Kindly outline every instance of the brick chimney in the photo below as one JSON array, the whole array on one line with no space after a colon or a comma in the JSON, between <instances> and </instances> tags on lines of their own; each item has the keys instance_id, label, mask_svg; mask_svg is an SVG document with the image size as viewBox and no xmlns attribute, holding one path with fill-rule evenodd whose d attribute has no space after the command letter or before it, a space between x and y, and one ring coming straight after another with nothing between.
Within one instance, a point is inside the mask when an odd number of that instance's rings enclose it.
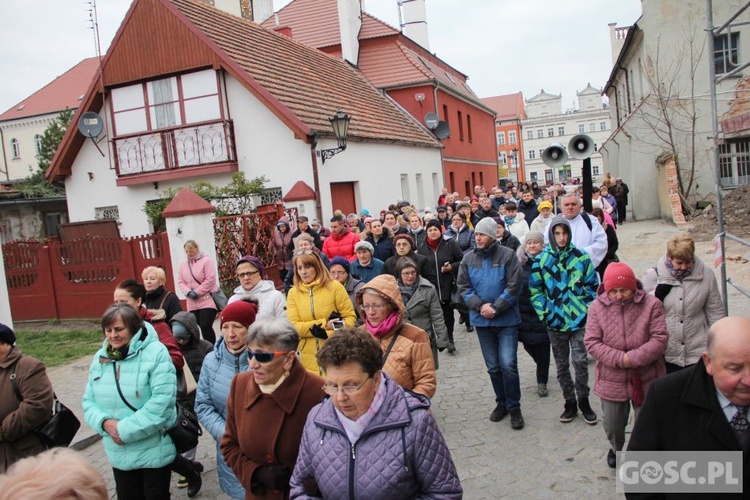
<instances>
[{"instance_id":1,"label":"brick chimney","mask_svg":"<svg viewBox=\"0 0 750 500\"><path fill-rule=\"evenodd\" d=\"M429 38L427 21L425 0L400 0L399 5L402 21L401 27L404 34L406 36L420 45L429 51Z\"/></svg>"},{"instance_id":2,"label":"brick chimney","mask_svg":"<svg viewBox=\"0 0 750 500\"><path fill-rule=\"evenodd\" d=\"M274 13L273 4L273 0L202 0L203 2L214 6L235 16L246 19L251 19L257 23L261 23L270 17Z\"/></svg>"},{"instance_id":3,"label":"brick chimney","mask_svg":"<svg viewBox=\"0 0 750 500\"><path fill-rule=\"evenodd\" d=\"M360 0L337 0L338 11L342 52L342 57L356 67L358 63L359 47L358 38L362 24L361 13L362 9Z\"/></svg>"}]
</instances>

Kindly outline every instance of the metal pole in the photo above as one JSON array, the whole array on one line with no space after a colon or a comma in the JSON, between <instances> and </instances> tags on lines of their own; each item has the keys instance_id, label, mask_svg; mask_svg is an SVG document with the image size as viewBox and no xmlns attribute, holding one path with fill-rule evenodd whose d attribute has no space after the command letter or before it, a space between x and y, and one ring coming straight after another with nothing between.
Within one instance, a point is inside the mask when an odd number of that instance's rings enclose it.
<instances>
[{"instance_id":1,"label":"metal pole","mask_svg":"<svg viewBox=\"0 0 750 500\"><path fill-rule=\"evenodd\" d=\"M728 315L728 294L726 264L726 255L724 229L724 220L722 202L721 183L719 159L717 95L716 94L716 79L713 54L714 52L714 32L712 8L712 0L707 0L707 33L708 55L707 59L709 65L712 127L713 137L713 153L715 184L717 199L718 233L721 251L721 263L720 267L721 279L721 290L725 314Z\"/></svg>"}]
</instances>

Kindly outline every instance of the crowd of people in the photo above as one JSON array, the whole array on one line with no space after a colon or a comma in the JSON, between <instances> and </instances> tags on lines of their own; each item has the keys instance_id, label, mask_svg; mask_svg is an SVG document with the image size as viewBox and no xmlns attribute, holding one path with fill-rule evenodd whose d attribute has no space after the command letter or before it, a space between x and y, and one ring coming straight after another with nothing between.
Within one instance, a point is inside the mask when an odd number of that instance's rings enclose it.
<instances>
[{"instance_id":1,"label":"crowd of people","mask_svg":"<svg viewBox=\"0 0 750 500\"><path fill-rule=\"evenodd\" d=\"M660 426L659 401L649 387L670 387L665 374L674 372L687 385L701 373L714 374L719 401L747 408L745 378L722 379L718 358L741 357L748 368L747 350L726 350L726 326L747 325L734 317L725 320L715 277L696 255L691 237L681 233L667 241L666 252L641 280L617 255L617 224L624 223L628 189L619 179L594 190L592 214L583 211L579 192L541 188L536 184L475 189L475 196L462 199L445 189L436 206L421 211L401 200L374 217L365 208L358 214L333 213L326 229L318 220L280 218L274 234L275 261L265 263L253 255L242 256L235 264L237 285L225 306L213 298L219 287L214 264L192 239L185 244L186 259L179 271L178 285L187 299L187 312L166 285L163 269L145 268L141 283L132 278L119 283L101 322L105 341L91 363L83 404L87 424L102 435L120 499L168 498L172 471L191 498L201 490L203 465L195 460L195 449L179 454L165 430L176 421L176 401L194 411L216 445L216 469L222 491L233 498L460 498L463 492L450 451L428 408L438 390L439 357L459 355L454 337L455 319L477 337L495 397L489 419L496 423L508 416L513 430L524 429L517 355L519 342L535 363L537 396L547 398L551 357L563 398L559 422L572 422L580 412L585 422L594 426L600 419L589 400L588 355L596 360L595 394L599 396L610 467L623 446L631 406L638 421L631 443L643 450L664 438L641 425L639 414ZM0 327L0 374L12 366L37 400L34 414L24 402L0 402L0 453L4 453L3 471L16 461L44 450L28 431L49 416L51 385L40 362L20 356L12 330ZM8 436L28 444L22 453L7 446ZM265 275L269 265L279 269L280 287ZM746 450L750 440L738 434L736 444ZM28 424L20 425L16 412L28 412ZM221 332L216 337L212 326L217 313Z\"/></svg>"}]
</instances>

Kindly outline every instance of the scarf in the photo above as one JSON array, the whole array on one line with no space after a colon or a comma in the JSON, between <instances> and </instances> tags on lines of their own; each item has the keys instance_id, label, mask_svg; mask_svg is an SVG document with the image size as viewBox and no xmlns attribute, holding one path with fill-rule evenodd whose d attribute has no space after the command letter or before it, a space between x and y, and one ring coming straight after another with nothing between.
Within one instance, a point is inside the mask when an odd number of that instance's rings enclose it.
<instances>
[{"instance_id":1,"label":"scarf","mask_svg":"<svg viewBox=\"0 0 750 500\"><path fill-rule=\"evenodd\" d=\"M269 384L257 385L263 394L271 394L289 377L289 372L284 372L274 384Z\"/></svg>"},{"instance_id":2,"label":"scarf","mask_svg":"<svg viewBox=\"0 0 750 500\"><path fill-rule=\"evenodd\" d=\"M357 420L353 420L347 417L337 409L335 409L336 414L346 433L351 443L355 444L361 436L364 431L374 418L382 406L386 395L385 378L381 373L379 386L368 409Z\"/></svg>"},{"instance_id":3,"label":"scarf","mask_svg":"<svg viewBox=\"0 0 750 500\"><path fill-rule=\"evenodd\" d=\"M504 219L506 226L508 226L512 225L515 221L516 217L510 217L506 215L504 218Z\"/></svg>"},{"instance_id":4,"label":"scarf","mask_svg":"<svg viewBox=\"0 0 750 500\"><path fill-rule=\"evenodd\" d=\"M437 239L438 240L433 240L428 237L427 239L426 237L426 241L428 245L433 251L437 252L438 247L441 241L441 238Z\"/></svg>"},{"instance_id":5,"label":"scarf","mask_svg":"<svg viewBox=\"0 0 750 500\"><path fill-rule=\"evenodd\" d=\"M398 322L400 318L400 312L394 311L384 320L378 325L374 327L369 321L369 319L365 319L365 324L367 329L371 335L377 339L381 339L388 333L389 333Z\"/></svg>"},{"instance_id":6,"label":"scarf","mask_svg":"<svg viewBox=\"0 0 750 500\"><path fill-rule=\"evenodd\" d=\"M693 267L687 268L688 269L679 270L675 269L668 256L665 260L665 264L668 270L673 277L679 281L682 282L684 278L688 277L692 273Z\"/></svg>"},{"instance_id":7,"label":"scarf","mask_svg":"<svg viewBox=\"0 0 750 500\"><path fill-rule=\"evenodd\" d=\"M418 284L418 279L411 285L405 285L400 278L398 284L402 298L405 304L410 300L414 293Z\"/></svg>"}]
</instances>

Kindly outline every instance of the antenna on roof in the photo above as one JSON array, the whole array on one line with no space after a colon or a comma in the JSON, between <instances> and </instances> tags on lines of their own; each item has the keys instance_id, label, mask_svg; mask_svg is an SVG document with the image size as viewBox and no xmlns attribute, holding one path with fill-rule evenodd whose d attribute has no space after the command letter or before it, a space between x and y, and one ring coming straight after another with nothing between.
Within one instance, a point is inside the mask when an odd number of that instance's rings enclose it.
<instances>
[{"instance_id":1,"label":"antenna on roof","mask_svg":"<svg viewBox=\"0 0 750 500\"><path fill-rule=\"evenodd\" d=\"M106 95L105 90L103 66L103 59L101 49L96 0L87 0L90 26L89 29L93 30L95 50L99 65L99 80L101 93L104 99ZM94 137L99 135L104 128L104 124L98 114L91 111L83 114L79 120L79 129L83 135L89 137L96 146L100 153L105 156L104 152L100 149L97 142ZM112 157L109 155L110 169L112 169ZM107 114L103 113L106 120ZM84 122L89 125L84 127ZM107 143L108 148L109 153L109 143Z\"/></svg>"}]
</instances>

